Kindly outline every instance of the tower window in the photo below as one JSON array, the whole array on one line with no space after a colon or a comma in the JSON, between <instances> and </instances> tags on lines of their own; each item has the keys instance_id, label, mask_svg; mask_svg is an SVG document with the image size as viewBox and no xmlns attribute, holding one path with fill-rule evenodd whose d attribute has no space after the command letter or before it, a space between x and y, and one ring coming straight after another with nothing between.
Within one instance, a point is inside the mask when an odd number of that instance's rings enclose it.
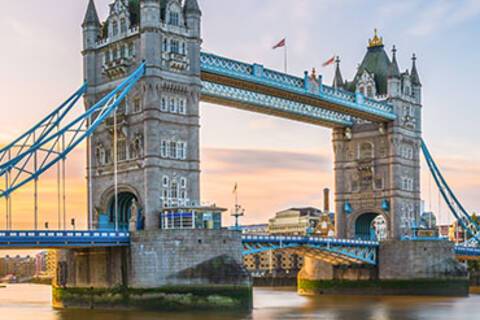
<instances>
[{"instance_id":1,"label":"tower window","mask_svg":"<svg viewBox=\"0 0 480 320\"><path fill-rule=\"evenodd\" d=\"M177 40L171 40L170 47L170 51L174 53L179 53L179 41Z\"/></svg>"},{"instance_id":2,"label":"tower window","mask_svg":"<svg viewBox=\"0 0 480 320\"><path fill-rule=\"evenodd\" d=\"M365 95L365 89L363 86L359 88L360 93L363 95Z\"/></svg>"},{"instance_id":3,"label":"tower window","mask_svg":"<svg viewBox=\"0 0 480 320\"><path fill-rule=\"evenodd\" d=\"M370 86L367 86L367 97L371 97L369 98L373 97L373 90L372 86L368 85Z\"/></svg>"},{"instance_id":4,"label":"tower window","mask_svg":"<svg viewBox=\"0 0 480 320\"><path fill-rule=\"evenodd\" d=\"M123 161L127 160L127 146L125 138L121 138L117 140L117 160L119 161Z\"/></svg>"},{"instance_id":5,"label":"tower window","mask_svg":"<svg viewBox=\"0 0 480 320\"><path fill-rule=\"evenodd\" d=\"M112 24L112 35L115 36L118 34L118 22L116 21L115 20Z\"/></svg>"},{"instance_id":6,"label":"tower window","mask_svg":"<svg viewBox=\"0 0 480 320\"><path fill-rule=\"evenodd\" d=\"M135 55L135 44L133 43L132 42L129 46L129 55L130 57L134 57Z\"/></svg>"},{"instance_id":7,"label":"tower window","mask_svg":"<svg viewBox=\"0 0 480 320\"><path fill-rule=\"evenodd\" d=\"M162 183L163 187L168 187L169 185L169 180L168 176L163 176Z\"/></svg>"},{"instance_id":8,"label":"tower window","mask_svg":"<svg viewBox=\"0 0 480 320\"><path fill-rule=\"evenodd\" d=\"M137 98L134 98L133 102L134 112L136 113L141 111L141 102L139 97L135 97Z\"/></svg>"},{"instance_id":9,"label":"tower window","mask_svg":"<svg viewBox=\"0 0 480 320\"><path fill-rule=\"evenodd\" d=\"M181 188L186 188L187 184L187 179L184 177L182 177L180 181L180 184Z\"/></svg>"},{"instance_id":10,"label":"tower window","mask_svg":"<svg viewBox=\"0 0 480 320\"><path fill-rule=\"evenodd\" d=\"M169 109L170 107L170 112L175 113L177 112L177 108L176 105L175 100L174 98L170 98Z\"/></svg>"},{"instance_id":11,"label":"tower window","mask_svg":"<svg viewBox=\"0 0 480 320\"><path fill-rule=\"evenodd\" d=\"M166 158L168 154L168 142L166 140L162 140L161 143L161 157Z\"/></svg>"},{"instance_id":12,"label":"tower window","mask_svg":"<svg viewBox=\"0 0 480 320\"><path fill-rule=\"evenodd\" d=\"M177 143L172 141L170 144L170 157L172 158L176 158L177 156Z\"/></svg>"},{"instance_id":13,"label":"tower window","mask_svg":"<svg viewBox=\"0 0 480 320\"><path fill-rule=\"evenodd\" d=\"M163 97L161 99L161 111L165 112L168 111L166 99L167 98Z\"/></svg>"},{"instance_id":14,"label":"tower window","mask_svg":"<svg viewBox=\"0 0 480 320\"><path fill-rule=\"evenodd\" d=\"M181 114L185 114L186 112L185 104L185 100L183 99L179 99L178 112Z\"/></svg>"},{"instance_id":15,"label":"tower window","mask_svg":"<svg viewBox=\"0 0 480 320\"><path fill-rule=\"evenodd\" d=\"M120 21L120 25L121 33L126 33L127 31L127 26L125 18L122 18Z\"/></svg>"},{"instance_id":16,"label":"tower window","mask_svg":"<svg viewBox=\"0 0 480 320\"><path fill-rule=\"evenodd\" d=\"M164 38L166 39L163 39L162 49L164 52L168 51L168 39Z\"/></svg>"},{"instance_id":17,"label":"tower window","mask_svg":"<svg viewBox=\"0 0 480 320\"><path fill-rule=\"evenodd\" d=\"M177 12L171 11L169 14L169 24L176 26L180 25L179 24L179 13Z\"/></svg>"}]
</instances>

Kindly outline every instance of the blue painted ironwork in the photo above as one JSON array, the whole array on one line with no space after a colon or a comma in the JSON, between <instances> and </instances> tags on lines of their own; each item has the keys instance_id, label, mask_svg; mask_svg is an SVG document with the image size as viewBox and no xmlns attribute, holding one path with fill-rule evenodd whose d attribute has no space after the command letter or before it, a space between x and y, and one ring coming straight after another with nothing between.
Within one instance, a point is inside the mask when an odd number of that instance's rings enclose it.
<instances>
[{"instance_id":1,"label":"blue painted ironwork","mask_svg":"<svg viewBox=\"0 0 480 320\"><path fill-rule=\"evenodd\" d=\"M480 258L480 248L476 247L456 246L455 246L454 250L456 255L458 256L467 257L476 257Z\"/></svg>"},{"instance_id":2,"label":"blue painted ironwork","mask_svg":"<svg viewBox=\"0 0 480 320\"><path fill-rule=\"evenodd\" d=\"M321 122L333 126L349 126L353 125L352 117L347 115L313 106L304 104L290 100L259 93L210 82L203 81L202 95L222 101L228 101L233 103L244 104L261 108L261 112L269 114L271 113L282 114L289 114L289 117L299 117L305 119L310 122Z\"/></svg>"},{"instance_id":3,"label":"blue painted ironwork","mask_svg":"<svg viewBox=\"0 0 480 320\"><path fill-rule=\"evenodd\" d=\"M451 213L455 217L458 222L477 243L480 242L480 229L477 223L476 223L465 209L452 190L441 173L426 145L422 139L421 147L428 166L436 184Z\"/></svg>"},{"instance_id":4,"label":"blue painted ironwork","mask_svg":"<svg viewBox=\"0 0 480 320\"><path fill-rule=\"evenodd\" d=\"M61 248L105 247L117 247L121 246L125 247L130 245L130 234L126 232L103 231L99 230L95 231L52 231L47 230L43 231L0 231L0 248L10 249Z\"/></svg>"},{"instance_id":5,"label":"blue painted ironwork","mask_svg":"<svg viewBox=\"0 0 480 320\"><path fill-rule=\"evenodd\" d=\"M81 115L66 124L56 124L60 127L56 131L52 131L27 149L19 161L5 165L4 170L0 173L0 177L7 174L8 182L3 190L0 190L0 198L7 197L15 191L40 176L59 161L64 160L71 151L90 136L117 108L140 78L144 75L145 65L142 64L125 80L121 84Z\"/></svg>"},{"instance_id":6,"label":"blue painted ironwork","mask_svg":"<svg viewBox=\"0 0 480 320\"><path fill-rule=\"evenodd\" d=\"M289 249L301 250L302 249L319 251L324 254L329 254L340 258L344 261L348 261L351 263L363 263L376 265L377 261L377 251L379 244L377 241L353 240L345 239L325 238L313 237L289 236L267 236L243 235L242 240L244 247L244 255L253 254L272 250Z\"/></svg>"},{"instance_id":7,"label":"blue painted ironwork","mask_svg":"<svg viewBox=\"0 0 480 320\"><path fill-rule=\"evenodd\" d=\"M251 84L256 84L281 90L283 92L316 99L320 102L334 104L350 111L367 115L371 115L386 121L392 121L396 119L393 107L387 103L367 98L361 95L319 84L318 91L311 88L308 75L303 78L301 78L267 69L258 64L248 64L212 54L202 52L200 56L201 73L216 75L234 80L244 81ZM220 84L226 84L219 81Z\"/></svg>"},{"instance_id":8,"label":"blue painted ironwork","mask_svg":"<svg viewBox=\"0 0 480 320\"><path fill-rule=\"evenodd\" d=\"M29 154L28 150L35 144L46 138L53 130L58 129L59 124L76 104L86 91L88 87L87 83L84 83L80 88L58 107L26 132L4 147L0 149L0 175L13 166Z\"/></svg>"}]
</instances>

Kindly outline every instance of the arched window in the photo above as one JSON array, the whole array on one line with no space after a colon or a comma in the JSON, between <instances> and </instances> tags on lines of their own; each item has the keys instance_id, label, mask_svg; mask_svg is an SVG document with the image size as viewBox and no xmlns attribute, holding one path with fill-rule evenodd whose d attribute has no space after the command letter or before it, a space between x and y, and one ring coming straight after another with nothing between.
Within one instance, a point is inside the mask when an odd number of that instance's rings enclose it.
<instances>
[{"instance_id":1,"label":"arched window","mask_svg":"<svg viewBox=\"0 0 480 320\"><path fill-rule=\"evenodd\" d=\"M167 176L163 176L162 181L163 188L164 187L168 187L169 185L169 177Z\"/></svg>"},{"instance_id":2,"label":"arched window","mask_svg":"<svg viewBox=\"0 0 480 320\"><path fill-rule=\"evenodd\" d=\"M166 99L167 98L163 97L161 99L161 111L165 112L168 111Z\"/></svg>"},{"instance_id":3,"label":"arched window","mask_svg":"<svg viewBox=\"0 0 480 320\"><path fill-rule=\"evenodd\" d=\"M172 39L170 43L170 51L173 53L177 53L178 55L179 51L179 42L178 40L174 40Z\"/></svg>"},{"instance_id":4,"label":"arched window","mask_svg":"<svg viewBox=\"0 0 480 320\"><path fill-rule=\"evenodd\" d=\"M359 88L360 93L363 95L365 95L365 89L363 86Z\"/></svg>"},{"instance_id":5,"label":"arched window","mask_svg":"<svg viewBox=\"0 0 480 320\"><path fill-rule=\"evenodd\" d=\"M134 57L135 55L135 44L133 43L132 42L129 46L129 55L130 57Z\"/></svg>"},{"instance_id":6,"label":"arched window","mask_svg":"<svg viewBox=\"0 0 480 320\"><path fill-rule=\"evenodd\" d=\"M171 97L173 98L170 98L169 106L170 112L174 113L178 112L177 111L176 105L175 98Z\"/></svg>"},{"instance_id":7,"label":"arched window","mask_svg":"<svg viewBox=\"0 0 480 320\"><path fill-rule=\"evenodd\" d=\"M170 190L170 198L174 199L178 199L178 185L176 180L172 180Z\"/></svg>"},{"instance_id":8,"label":"arched window","mask_svg":"<svg viewBox=\"0 0 480 320\"><path fill-rule=\"evenodd\" d=\"M177 158L177 143L173 141L171 142L170 143L170 158L175 158L173 159Z\"/></svg>"},{"instance_id":9,"label":"arched window","mask_svg":"<svg viewBox=\"0 0 480 320\"><path fill-rule=\"evenodd\" d=\"M118 23L117 21L113 21L112 26L112 35L115 36L117 35L119 30L118 29Z\"/></svg>"},{"instance_id":10,"label":"arched window","mask_svg":"<svg viewBox=\"0 0 480 320\"><path fill-rule=\"evenodd\" d=\"M178 12L174 11L170 11L169 14L169 24L176 26L179 26L180 22L180 16Z\"/></svg>"},{"instance_id":11,"label":"arched window","mask_svg":"<svg viewBox=\"0 0 480 320\"><path fill-rule=\"evenodd\" d=\"M368 97L372 98L373 96L373 87L370 85L368 85L367 88L367 97Z\"/></svg>"},{"instance_id":12,"label":"arched window","mask_svg":"<svg viewBox=\"0 0 480 320\"><path fill-rule=\"evenodd\" d=\"M168 39L165 38L163 41L162 48L163 51L166 52L168 51Z\"/></svg>"},{"instance_id":13,"label":"arched window","mask_svg":"<svg viewBox=\"0 0 480 320\"><path fill-rule=\"evenodd\" d=\"M117 141L117 160L119 161L123 161L127 160L127 146L125 137L119 137Z\"/></svg>"},{"instance_id":14,"label":"arched window","mask_svg":"<svg viewBox=\"0 0 480 320\"><path fill-rule=\"evenodd\" d=\"M162 140L161 143L161 157L166 158L168 155L168 142L166 140Z\"/></svg>"}]
</instances>

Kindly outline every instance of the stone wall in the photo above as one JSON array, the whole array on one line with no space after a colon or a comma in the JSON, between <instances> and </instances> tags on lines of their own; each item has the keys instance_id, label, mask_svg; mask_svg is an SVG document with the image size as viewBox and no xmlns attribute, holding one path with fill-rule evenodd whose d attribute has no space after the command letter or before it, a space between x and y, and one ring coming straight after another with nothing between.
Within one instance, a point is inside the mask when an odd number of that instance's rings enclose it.
<instances>
[{"instance_id":1,"label":"stone wall","mask_svg":"<svg viewBox=\"0 0 480 320\"><path fill-rule=\"evenodd\" d=\"M160 231L147 231L135 233L132 237L131 244L131 269L130 286L136 288L147 288L168 285L203 285L222 284L250 286L250 279L243 265L241 236L239 232L224 230L164 230Z\"/></svg>"},{"instance_id":2,"label":"stone wall","mask_svg":"<svg viewBox=\"0 0 480 320\"><path fill-rule=\"evenodd\" d=\"M456 260L453 249L453 243L446 241L386 241L380 243L379 256L379 275L380 279L440 279L467 279L468 275L466 268Z\"/></svg>"},{"instance_id":3,"label":"stone wall","mask_svg":"<svg viewBox=\"0 0 480 320\"><path fill-rule=\"evenodd\" d=\"M53 282L53 306L60 308L115 308L120 307L165 310L192 309L250 309L252 305L252 286L250 277L242 264L242 246L240 232L225 230L158 230L132 233L131 248L83 249L62 250L58 252L58 263L56 276Z\"/></svg>"}]
</instances>

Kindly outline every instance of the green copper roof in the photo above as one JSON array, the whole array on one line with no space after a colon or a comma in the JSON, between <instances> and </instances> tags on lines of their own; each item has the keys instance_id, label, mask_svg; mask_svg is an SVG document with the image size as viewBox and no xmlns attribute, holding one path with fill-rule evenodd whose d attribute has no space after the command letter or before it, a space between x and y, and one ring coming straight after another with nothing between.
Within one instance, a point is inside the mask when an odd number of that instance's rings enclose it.
<instances>
[{"instance_id":1,"label":"green copper roof","mask_svg":"<svg viewBox=\"0 0 480 320\"><path fill-rule=\"evenodd\" d=\"M359 79L365 70L374 75L374 77L377 89L377 94L387 94L387 84L388 74L391 63L389 58L384 49L383 45L379 46L369 47L367 52L354 78L353 84L356 85ZM355 88L353 85L353 89Z\"/></svg>"}]
</instances>

